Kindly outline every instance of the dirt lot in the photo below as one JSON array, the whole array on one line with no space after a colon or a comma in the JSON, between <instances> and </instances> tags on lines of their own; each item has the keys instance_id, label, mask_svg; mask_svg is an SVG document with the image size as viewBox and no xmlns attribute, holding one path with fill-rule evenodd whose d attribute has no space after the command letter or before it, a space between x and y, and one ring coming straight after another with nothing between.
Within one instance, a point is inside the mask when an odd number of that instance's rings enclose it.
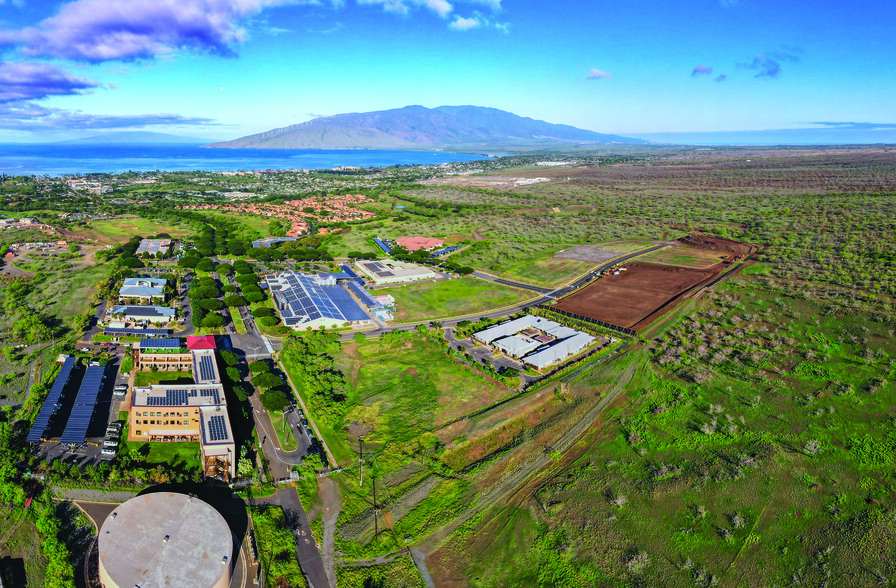
<instances>
[{"instance_id":1,"label":"dirt lot","mask_svg":"<svg viewBox=\"0 0 896 588\"><path fill-rule=\"evenodd\" d=\"M567 249L556 254L555 257L570 259L595 263L601 263L612 259L623 254L617 250L602 249L603 245L598 244L596 245L578 245Z\"/></svg>"},{"instance_id":2,"label":"dirt lot","mask_svg":"<svg viewBox=\"0 0 896 588\"><path fill-rule=\"evenodd\" d=\"M683 294L698 284L712 280L720 274L721 266L707 270L701 270L636 262L625 265L627 269L618 275L609 275L601 278L582 289L560 300L556 308L616 325L637 330L646 327L668 303L674 303Z\"/></svg>"}]
</instances>

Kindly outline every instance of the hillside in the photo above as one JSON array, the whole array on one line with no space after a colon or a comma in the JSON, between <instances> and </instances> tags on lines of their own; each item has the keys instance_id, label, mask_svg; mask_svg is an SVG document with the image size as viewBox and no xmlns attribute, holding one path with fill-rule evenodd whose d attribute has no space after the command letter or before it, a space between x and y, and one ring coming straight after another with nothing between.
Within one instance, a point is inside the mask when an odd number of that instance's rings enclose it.
<instances>
[{"instance_id":1,"label":"hillside","mask_svg":"<svg viewBox=\"0 0 896 588\"><path fill-rule=\"evenodd\" d=\"M357 148L376 149L428 149L523 150L580 147L625 143L638 144L646 141L614 135L603 134L566 125L554 124L517 115L497 109L473 106L443 106L431 109L421 106L409 106L402 108L376 112L343 114L321 118L244 137L230 141L214 143L206 146L217 148L320 149Z\"/></svg>"}]
</instances>

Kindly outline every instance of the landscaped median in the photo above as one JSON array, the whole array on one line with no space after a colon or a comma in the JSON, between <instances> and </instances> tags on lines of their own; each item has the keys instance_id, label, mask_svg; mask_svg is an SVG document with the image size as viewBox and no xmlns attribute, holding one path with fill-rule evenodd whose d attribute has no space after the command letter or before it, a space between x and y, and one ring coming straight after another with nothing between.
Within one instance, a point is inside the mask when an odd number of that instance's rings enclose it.
<instances>
[{"instance_id":1,"label":"landscaped median","mask_svg":"<svg viewBox=\"0 0 896 588\"><path fill-rule=\"evenodd\" d=\"M229 311L235 328L238 334L247 334L247 329L245 323L242 318L238 307L229 307Z\"/></svg>"}]
</instances>

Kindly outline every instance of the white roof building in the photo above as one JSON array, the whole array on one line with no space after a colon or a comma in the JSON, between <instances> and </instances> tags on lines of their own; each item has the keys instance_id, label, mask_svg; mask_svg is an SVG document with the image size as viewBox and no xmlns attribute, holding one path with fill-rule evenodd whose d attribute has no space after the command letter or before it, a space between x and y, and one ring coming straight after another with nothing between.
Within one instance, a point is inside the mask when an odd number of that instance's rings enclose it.
<instances>
[{"instance_id":1,"label":"white roof building","mask_svg":"<svg viewBox=\"0 0 896 588\"><path fill-rule=\"evenodd\" d=\"M522 317L499 324L473 334L476 340L489 345L511 357L518 358L526 364L540 370L550 365L581 352L594 342L597 338L548 319L531 315L527 315Z\"/></svg>"}]
</instances>

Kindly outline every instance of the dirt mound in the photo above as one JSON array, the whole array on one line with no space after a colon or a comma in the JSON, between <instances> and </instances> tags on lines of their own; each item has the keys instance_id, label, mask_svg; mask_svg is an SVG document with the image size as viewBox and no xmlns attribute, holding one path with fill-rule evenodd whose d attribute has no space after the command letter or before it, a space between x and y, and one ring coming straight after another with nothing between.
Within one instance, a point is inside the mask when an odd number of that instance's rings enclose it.
<instances>
[{"instance_id":1,"label":"dirt mound","mask_svg":"<svg viewBox=\"0 0 896 588\"><path fill-rule=\"evenodd\" d=\"M755 248L749 245L726 239L698 234L694 234L679 239L680 243L686 246L700 249L716 251L727 253L735 257L745 256L754 252Z\"/></svg>"}]
</instances>

